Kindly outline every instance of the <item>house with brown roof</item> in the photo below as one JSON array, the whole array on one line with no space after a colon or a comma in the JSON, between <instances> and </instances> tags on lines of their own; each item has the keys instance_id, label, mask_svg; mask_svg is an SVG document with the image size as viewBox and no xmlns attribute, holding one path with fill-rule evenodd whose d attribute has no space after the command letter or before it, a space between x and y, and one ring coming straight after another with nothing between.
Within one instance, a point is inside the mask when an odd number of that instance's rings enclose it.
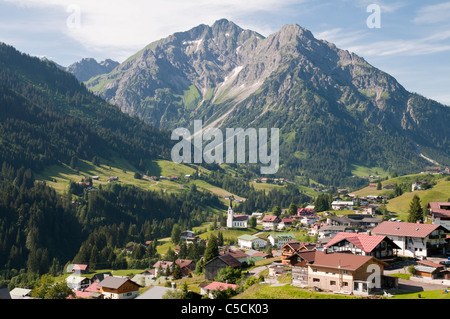
<instances>
[{"instance_id":1,"label":"house with brown roof","mask_svg":"<svg viewBox=\"0 0 450 319\"><path fill-rule=\"evenodd\" d=\"M363 295L368 295L375 292L376 290L397 285L397 278L384 276L384 267L388 264L371 256L364 256L345 253L330 253L326 251L321 251L303 252L305 255L303 267L293 267L292 274L292 284L295 286L305 285L319 290L346 294Z\"/></svg>"},{"instance_id":2,"label":"house with brown roof","mask_svg":"<svg viewBox=\"0 0 450 319\"><path fill-rule=\"evenodd\" d=\"M284 264L288 265L295 266L303 261L303 259L299 258L299 254L297 253L304 251L312 251L316 249L316 244L311 243L307 243L296 241L291 241L287 243L281 248L281 263Z\"/></svg>"},{"instance_id":3,"label":"house with brown roof","mask_svg":"<svg viewBox=\"0 0 450 319\"><path fill-rule=\"evenodd\" d=\"M141 286L133 281L126 277L125 278L121 277L109 276L96 285L100 288L100 292L104 300L105 299L132 299L136 298L139 294L139 289Z\"/></svg>"},{"instance_id":4,"label":"house with brown roof","mask_svg":"<svg viewBox=\"0 0 450 319\"><path fill-rule=\"evenodd\" d=\"M425 257L433 255L438 255L445 254L449 249L449 242L446 238L449 231L441 225L413 223L384 221L376 227L372 229L371 233L377 235L383 235L389 237L400 249L396 249L397 255L407 257Z\"/></svg>"},{"instance_id":5,"label":"house with brown roof","mask_svg":"<svg viewBox=\"0 0 450 319\"><path fill-rule=\"evenodd\" d=\"M448 230L450 231L450 202L430 202L427 206L431 215L432 221L432 223L436 225L440 225L444 227Z\"/></svg>"},{"instance_id":6,"label":"house with brown roof","mask_svg":"<svg viewBox=\"0 0 450 319\"><path fill-rule=\"evenodd\" d=\"M205 279L209 281L210 281L214 280L217 276L220 270L226 268L226 267L239 268L241 267L241 262L240 262L230 254L226 254L224 255L218 256L207 262L204 267L205 273Z\"/></svg>"},{"instance_id":7,"label":"house with brown roof","mask_svg":"<svg viewBox=\"0 0 450 319\"><path fill-rule=\"evenodd\" d=\"M358 255L371 256L381 259L392 259L395 255L395 250L399 249L401 248L385 235L375 235L368 233L356 233L340 232L333 237L328 243L323 246L331 252L346 252Z\"/></svg>"}]
</instances>

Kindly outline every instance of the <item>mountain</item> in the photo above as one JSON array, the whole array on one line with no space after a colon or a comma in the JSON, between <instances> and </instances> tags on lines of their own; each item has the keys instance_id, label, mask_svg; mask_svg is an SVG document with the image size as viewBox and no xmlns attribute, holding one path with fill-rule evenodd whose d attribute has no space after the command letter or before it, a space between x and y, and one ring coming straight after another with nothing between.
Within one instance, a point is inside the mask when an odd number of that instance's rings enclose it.
<instances>
[{"instance_id":1,"label":"mountain","mask_svg":"<svg viewBox=\"0 0 450 319\"><path fill-rule=\"evenodd\" d=\"M362 184L361 180L352 177L356 167L377 168L386 172L408 173L422 170L429 162L419 155L421 153L443 165L450 165L450 108L414 93L409 92L390 75L376 68L360 57L323 40L316 39L311 32L297 25L287 25L267 38L253 31L243 29L231 22L223 19L215 22L212 26L200 25L186 32L180 32L150 44L110 72L90 79L86 84L95 94L120 107L122 111L164 128L191 127L193 120L203 119L204 126L227 127L280 128L280 175L295 178L299 176L327 185Z\"/></svg>"},{"instance_id":2,"label":"mountain","mask_svg":"<svg viewBox=\"0 0 450 319\"><path fill-rule=\"evenodd\" d=\"M102 74L109 73L116 67L120 64L119 63L110 59L106 59L105 61L99 62L92 58L85 58L78 62L72 64L64 69L68 72L71 73L81 82L87 81L91 78Z\"/></svg>"},{"instance_id":3,"label":"mountain","mask_svg":"<svg viewBox=\"0 0 450 319\"><path fill-rule=\"evenodd\" d=\"M24 167L38 172L49 165L64 163L68 165L79 159L91 160L95 157L107 161L117 158L126 161L135 167L145 170L144 163L159 158L169 158L171 141L168 132L158 129L122 112L117 107L107 103L87 90L74 76L60 69L54 63L20 53L13 47L0 43L0 156L3 164L10 165L17 169Z\"/></svg>"}]
</instances>

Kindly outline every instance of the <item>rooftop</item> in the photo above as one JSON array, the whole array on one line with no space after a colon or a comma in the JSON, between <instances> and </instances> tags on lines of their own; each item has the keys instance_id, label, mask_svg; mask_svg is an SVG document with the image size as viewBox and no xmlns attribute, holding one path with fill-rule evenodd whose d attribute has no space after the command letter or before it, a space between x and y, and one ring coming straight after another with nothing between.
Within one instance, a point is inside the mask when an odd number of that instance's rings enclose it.
<instances>
[{"instance_id":1,"label":"rooftop","mask_svg":"<svg viewBox=\"0 0 450 319\"><path fill-rule=\"evenodd\" d=\"M424 238L426 237L439 227L443 229L443 227L438 225L432 224L407 223L405 222L391 222L385 221L372 229L372 234L387 235L405 236L412 237Z\"/></svg>"}]
</instances>

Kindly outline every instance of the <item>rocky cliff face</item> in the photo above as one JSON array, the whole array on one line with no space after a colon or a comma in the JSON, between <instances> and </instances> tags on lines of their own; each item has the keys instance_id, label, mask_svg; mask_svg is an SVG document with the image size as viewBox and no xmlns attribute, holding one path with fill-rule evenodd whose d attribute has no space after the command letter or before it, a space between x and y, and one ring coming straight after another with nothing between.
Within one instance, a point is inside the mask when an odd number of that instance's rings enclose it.
<instances>
[{"instance_id":1,"label":"rocky cliff face","mask_svg":"<svg viewBox=\"0 0 450 319\"><path fill-rule=\"evenodd\" d=\"M71 73L81 82L86 81L93 77L103 74L111 72L113 69L119 65L119 63L115 61L108 59L99 63L94 59L90 58L86 58L69 66L65 70L70 73Z\"/></svg>"},{"instance_id":2,"label":"rocky cliff face","mask_svg":"<svg viewBox=\"0 0 450 319\"><path fill-rule=\"evenodd\" d=\"M298 173L308 172L317 177L324 168L312 161L327 160L327 166L351 176L352 163L382 167L388 170L407 171L419 169L425 164L415 151L415 142L443 160L449 157L449 108L407 91L390 75L372 66L359 56L338 48L333 44L315 38L311 32L297 25L287 25L277 32L267 37L241 28L228 20L219 20L211 26L201 25L188 31L177 33L149 45L110 72L90 79L86 84L97 94L117 105L125 112L132 114L156 125L172 129L180 126L189 127L194 119L202 119L206 126L227 127L279 127L282 135L282 150L291 154L281 162Z\"/></svg>"}]
</instances>

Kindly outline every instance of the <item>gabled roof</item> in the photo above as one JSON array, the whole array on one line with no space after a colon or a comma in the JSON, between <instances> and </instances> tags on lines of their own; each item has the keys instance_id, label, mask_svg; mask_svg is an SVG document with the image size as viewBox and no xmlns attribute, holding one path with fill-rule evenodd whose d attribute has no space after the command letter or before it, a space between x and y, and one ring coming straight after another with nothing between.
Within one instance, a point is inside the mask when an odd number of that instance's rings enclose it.
<instances>
[{"instance_id":1,"label":"gabled roof","mask_svg":"<svg viewBox=\"0 0 450 319\"><path fill-rule=\"evenodd\" d=\"M80 264L76 264L73 266L73 270L83 270L83 271L87 269L88 265Z\"/></svg>"},{"instance_id":2,"label":"gabled roof","mask_svg":"<svg viewBox=\"0 0 450 319\"><path fill-rule=\"evenodd\" d=\"M226 255L215 257L218 258L222 261L228 266L233 267L231 268L236 268L241 267L241 262L235 258L230 254L224 254Z\"/></svg>"},{"instance_id":3,"label":"gabled roof","mask_svg":"<svg viewBox=\"0 0 450 319\"><path fill-rule=\"evenodd\" d=\"M175 262L176 264L180 266L180 268L186 267L194 263L193 262L192 260L184 259L177 259Z\"/></svg>"},{"instance_id":4,"label":"gabled roof","mask_svg":"<svg viewBox=\"0 0 450 319\"><path fill-rule=\"evenodd\" d=\"M274 222L278 220L278 217L274 215L265 215L262 220L262 222Z\"/></svg>"},{"instance_id":5,"label":"gabled roof","mask_svg":"<svg viewBox=\"0 0 450 319\"><path fill-rule=\"evenodd\" d=\"M450 202L430 202L427 207L429 208L431 213L436 217L443 218L450 218Z\"/></svg>"},{"instance_id":6,"label":"gabled roof","mask_svg":"<svg viewBox=\"0 0 450 319\"><path fill-rule=\"evenodd\" d=\"M157 268L162 267L160 268L166 269L167 267L171 267L173 263L174 262L164 261L157 261L153 266L153 268Z\"/></svg>"},{"instance_id":7,"label":"gabled roof","mask_svg":"<svg viewBox=\"0 0 450 319\"><path fill-rule=\"evenodd\" d=\"M416 223L396 222L391 222L385 221L372 229L372 234L389 235L402 236L413 237L424 238L431 234L435 230L439 228L446 230L442 226L433 224L420 224Z\"/></svg>"},{"instance_id":8,"label":"gabled roof","mask_svg":"<svg viewBox=\"0 0 450 319\"><path fill-rule=\"evenodd\" d=\"M420 260L417 262L419 265L428 266L426 267L440 268L444 268L444 265L443 265L436 263L433 262L428 260Z\"/></svg>"},{"instance_id":9,"label":"gabled roof","mask_svg":"<svg viewBox=\"0 0 450 319\"><path fill-rule=\"evenodd\" d=\"M111 276L107 277L99 283L98 282L98 287L104 287L112 289L118 289L128 281L132 281L128 278L118 277ZM136 285L137 286L141 286L134 282L132 283Z\"/></svg>"},{"instance_id":10,"label":"gabled roof","mask_svg":"<svg viewBox=\"0 0 450 319\"><path fill-rule=\"evenodd\" d=\"M354 271L360 268L365 264L372 259L376 259L374 257L368 256L357 255L344 253L327 253L320 251L315 251L315 258L312 266L318 266L330 268L347 270ZM378 262L384 265L388 265L383 262L378 260Z\"/></svg>"},{"instance_id":11,"label":"gabled roof","mask_svg":"<svg viewBox=\"0 0 450 319\"><path fill-rule=\"evenodd\" d=\"M345 240L353 244L365 252L369 253L373 251L381 242L387 238L385 235L373 235L358 233L354 233L340 232L333 237L324 247L329 247L338 243Z\"/></svg>"},{"instance_id":12,"label":"gabled roof","mask_svg":"<svg viewBox=\"0 0 450 319\"><path fill-rule=\"evenodd\" d=\"M298 251L294 253L302 259L309 263L313 263L315 259L316 254L316 250L305 250L301 251Z\"/></svg>"}]
</instances>

